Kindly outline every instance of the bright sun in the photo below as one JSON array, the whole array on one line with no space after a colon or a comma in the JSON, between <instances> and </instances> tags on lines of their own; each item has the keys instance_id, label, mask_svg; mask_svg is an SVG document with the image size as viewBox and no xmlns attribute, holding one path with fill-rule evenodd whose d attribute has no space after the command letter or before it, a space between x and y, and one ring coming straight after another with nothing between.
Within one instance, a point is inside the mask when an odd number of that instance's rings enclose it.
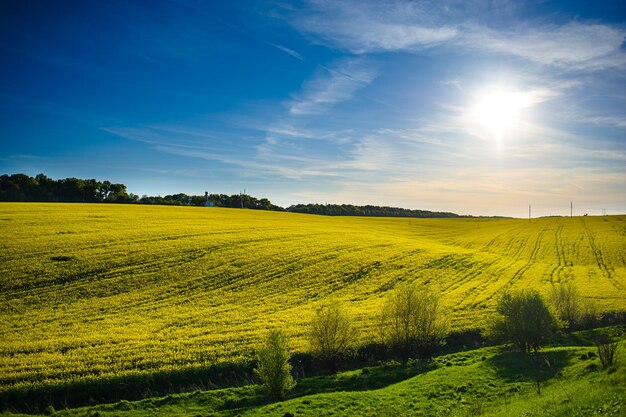
<instances>
[{"instance_id":1,"label":"bright sun","mask_svg":"<svg viewBox=\"0 0 626 417\"><path fill-rule=\"evenodd\" d=\"M472 117L477 124L494 136L498 143L502 141L503 137L517 128L520 117L520 110L531 105L531 99L527 93L509 91L502 89L492 89L481 94L477 104L473 107Z\"/></svg>"}]
</instances>

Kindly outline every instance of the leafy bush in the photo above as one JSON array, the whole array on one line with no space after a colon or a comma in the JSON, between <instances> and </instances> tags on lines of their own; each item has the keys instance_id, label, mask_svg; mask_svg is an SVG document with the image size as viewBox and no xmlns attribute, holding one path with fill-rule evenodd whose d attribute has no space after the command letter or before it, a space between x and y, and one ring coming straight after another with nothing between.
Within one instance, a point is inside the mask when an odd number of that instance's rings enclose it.
<instances>
[{"instance_id":1,"label":"leafy bush","mask_svg":"<svg viewBox=\"0 0 626 417\"><path fill-rule=\"evenodd\" d=\"M254 371L262 381L269 393L271 397L279 399L284 398L287 392L295 386L295 382L291 374L292 367L289 362L290 356L288 349L287 339L283 332L279 330L271 330L264 344L257 352L257 358L258 364Z\"/></svg>"},{"instance_id":2,"label":"leafy bush","mask_svg":"<svg viewBox=\"0 0 626 417\"><path fill-rule=\"evenodd\" d=\"M350 318L339 305L331 305L319 309L310 326L309 342L312 348L314 355L320 359L328 366L335 370L338 362L341 358L346 356L353 345L356 335L355 330Z\"/></svg>"},{"instance_id":3,"label":"leafy bush","mask_svg":"<svg viewBox=\"0 0 626 417\"><path fill-rule=\"evenodd\" d=\"M616 354L618 350L619 346L619 342L609 342L601 343L597 345L598 355L602 364L604 369L606 369L616 364Z\"/></svg>"},{"instance_id":4,"label":"leafy bush","mask_svg":"<svg viewBox=\"0 0 626 417\"><path fill-rule=\"evenodd\" d=\"M394 292L389 297L383 308L380 324L381 337L384 344L398 351L403 357L407 358L415 354L423 356L431 356L438 346L442 344L447 332L447 327L441 316L438 296L425 287L420 288L415 284L401 286Z\"/></svg>"},{"instance_id":5,"label":"leafy bush","mask_svg":"<svg viewBox=\"0 0 626 417\"><path fill-rule=\"evenodd\" d=\"M580 293L576 287L571 283L562 284L553 287L549 298L555 310L558 317L563 323L566 328L571 332L581 321L582 315L582 302Z\"/></svg>"},{"instance_id":6,"label":"leafy bush","mask_svg":"<svg viewBox=\"0 0 626 417\"><path fill-rule=\"evenodd\" d=\"M566 329L570 332L576 329L584 328L585 329L593 328L597 323L597 314L595 305L590 301L584 299L578 289L570 282L558 285L553 287L549 298L558 318Z\"/></svg>"},{"instance_id":7,"label":"leafy bush","mask_svg":"<svg viewBox=\"0 0 626 417\"><path fill-rule=\"evenodd\" d=\"M490 331L492 337L512 343L522 351L527 352L532 350L536 352L553 333L556 327L556 320L539 293L534 290L524 290L519 292L507 292L502 295L498 302L496 310L499 315L492 323Z\"/></svg>"}]
</instances>

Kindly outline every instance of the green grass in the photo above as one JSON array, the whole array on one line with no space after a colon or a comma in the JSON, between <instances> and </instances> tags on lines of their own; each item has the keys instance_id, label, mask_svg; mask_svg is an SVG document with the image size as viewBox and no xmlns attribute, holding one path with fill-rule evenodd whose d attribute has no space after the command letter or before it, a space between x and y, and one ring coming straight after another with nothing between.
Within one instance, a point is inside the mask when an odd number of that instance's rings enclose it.
<instances>
[{"instance_id":1,"label":"green grass","mask_svg":"<svg viewBox=\"0 0 626 417\"><path fill-rule=\"evenodd\" d=\"M280 327L287 332L297 353L306 351L305 328L316 308L329 300L343 303L357 321L362 342L374 338L376 315L389 290L405 280L428 283L440 292L453 330L484 326L493 310L497 294L503 289L533 287L545 293L556 283L572 280L601 311L626 310L626 216L551 218L533 220L499 219L413 219L328 217L247 210L89 204L1 203L0 216L0 399L14 395L39 396L81 392L87 396L114 390L143 396L142 388L167 384L207 387L206 371L224 369L223 386L244 383L236 370L245 367L268 328Z\"/></svg>"},{"instance_id":2,"label":"green grass","mask_svg":"<svg viewBox=\"0 0 626 417\"><path fill-rule=\"evenodd\" d=\"M296 416L387 416L403 415L426 416L582 416L626 416L626 350L622 348L618 360L622 365L608 370L601 368L593 346L561 346L545 349L537 355L506 351L499 347L492 347L441 356L428 366L418 362L403 364L393 362L331 375L301 379L288 400L270 403L260 386L253 386L171 395L132 402L122 401L112 404L58 411L55 415L68 417L97 416L283 416L288 412Z\"/></svg>"}]
</instances>

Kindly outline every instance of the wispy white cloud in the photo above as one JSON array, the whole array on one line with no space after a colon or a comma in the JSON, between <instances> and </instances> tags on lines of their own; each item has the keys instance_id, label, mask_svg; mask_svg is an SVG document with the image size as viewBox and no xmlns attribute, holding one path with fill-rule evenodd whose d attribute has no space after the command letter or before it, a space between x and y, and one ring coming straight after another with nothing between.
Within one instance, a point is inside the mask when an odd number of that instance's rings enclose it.
<instances>
[{"instance_id":1,"label":"wispy white cloud","mask_svg":"<svg viewBox=\"0 0 626 417\"><path fill-rule=\"evenodd\" d=\"M279 50L280 50L293 57L301 61L305 61L302 55L294 50L278 44L270 43L273 46Z\"/></svg>"},{"instance_id":2,"label":"wispy white cloud","mask_svg":"<svg viewBox=\"0 0 626 417\"><path fill-rule=\"evenodd\" d=\"M201 134L195 129L183 129L176 125L174 126L107 127L102 130L127 139L144 143L154 150L172 155L215 162L236 169L237 176L254 177L264 176L283 179L298 180L311 177L320 178L332 178L346 175L345 169L339 161L318 156L309 148L306 152L298 148L292 143L269 139L254 148L230 146L214 139L220 135L214 134Z\"/></svg>"},{"instance_id":3,"label":"wispy white cloud","mask_svg":"<svg viewBox=\"0 0 626 417\"><path fill-rule=\"evenodd\" d=\"M260 127L259 129L271 135L277 135L298 138L302 138L315 139L316 135L315 133L309 130L298 127L291 125L277 124L264 127Z\"/></svg>"},{"instance_id":4,"label":"wispy white cloud","mask_svg":"<svg viewBox=\"0 0 626 417\"><path fill-rule=\"evenodd\" d=\"M588 122L600 126L609 126L622 128L626 128L626 117L599 116L593 117L583 119L583 121Z\"/></svg>"},{"instance_id":5,"label":"wispy white cloud","mask_svg":"<svg viewBox=\"0 0 626 417\"><path fill-rule=\"evenodd\" d=\"M566 115L571 121L578 123L583 123L590 124L601 127L605 127L626 128L626 117L614 116L592 116L584 114L576 113Z\"/></svg>"},{"instance_id":6,"label":"wispy white cloud","mask_svg":"<svg viewBox=\"0 0 626 417\"><path fill-rule=\"evenodd\" d=\"M347 58L336 61L319 72L312 78L305 82L301 91L293 96L292 100L288 103L289 113L296 116L318 114L325 112L328 108L338 103L349 100L355 92L367 85L375 78L376 72L371 63L361 58Z\"/></svg>"},{"instance_id":7,"label":"wispy white cloud","mask_svg":"<svg viewBox=\"0 0 626 417\"><path fill-rule=\"evenodd\" d=\"M425 48L454 38L457 32L455 28L447 25L438 25L433 22L427 9L418 3L410 2L374 2L352 1L314 1L309 3L309 12L295 18L294 25L302 31L316 36L326 43L357 54L375 52Z\"/></svg>"},{"instance_id":8,"label":"wispy white cloud","mask_svg":"<svg viewBox=\"0 0 626 417\"><path fill-rule=\"evenodd\" d=\"M268 140L272 140L278 138L296 140L308 140L328 142L340 145L348 143L352 140L353 130L349 128L340 127L335 129L326 129L318 127L311 127L299 117L289 117L285 118L280 118L267 125L255 125L251 128L265 133Z\"/></svg>"},{"instance_id":9,"label":"wispy white cloud","mask_svg":"<svg viewBox=\"0 0 626 417\"><path fill-rule=\"evenodd\" d=\"M240 175L247 176L272 175L287 179L297 180L309 177L336 177L340 175L333 168L331 163L310 158L299 157L295 160L299 163L295 166L286 163L290 158L281 156L276 154L272 155L272 162L282 162L278 163L264 162L242 156L227 156L221 153L216 153L209 150L205 150L200 147L193 148L175 145L159 145L155 148L160 151L174 155L219 162L238 167Z\"/></svg>"},{"instance_id":10,"label":"wispy white cloud","mask_svg":"<svg viewBox=\"0 0 626 417\"><path fill-rule=\"evenodd\" d=\"M559 68L580 70L585 69L595 69L622 66L626 63L626 55L620 48L624 40L626 33L624 29L601 24L587 24L579 22L572 22L564 25L523 25L507 31L498 31L483 26L467 25L456 43L466 47L517 56L542 65L552 65Z\"/></svg>"},{"instance_id":11,"label":"wispy white cloud","mask_svg":"<svg viewBox=\"0 0 626 417\"><path fill-rule=\"evenodd\" d=\"M479 13L495 13L496 7L486 7L474 1L470 7L464 8L453 2L412 2L404 0L374 2L364 1L311 1L305 12L295 13L291 21L294 26L317 41L332 47L359 54L393 51L416 52L433 46L442 45L519 57L535 63L570 70L595 70L619 67L626 67L626 53L621 49L626 33L625 28L606 24L576 21L560 24L537 21L527 22L511 19L507 29L495 28L486 24Z\"/></svg>"},{"instance_id":12,"label":"wispy white cloud","mask_svg":"<svg viewBox=\"0 0 626 417\"><path fill-rule=\"evenodd\" d=\"M100 130L134 141L143 143L154 146L163 145L175 145L181 147L189 147L193 148L200 145L205 149L211 148L215 152L235 151L237 147L229 141L229 137L215 133L197 126L193 127L184 127L177 124L163 124L159 125L117 126L109 126L101 127Z\"/></svg>"},{"instance_id":13,"label":"wispy white cloud","mask_svg":"<svg viewBox=\"0 0 626 417\"><path fill-rule=\"evenodd\" d=\"M23 154L11 154L13 155L8 155L0 157L0 161L24 160L39 160L48 159L47 157L37 156L39 155Z\"/></svg>"}]
</instances>

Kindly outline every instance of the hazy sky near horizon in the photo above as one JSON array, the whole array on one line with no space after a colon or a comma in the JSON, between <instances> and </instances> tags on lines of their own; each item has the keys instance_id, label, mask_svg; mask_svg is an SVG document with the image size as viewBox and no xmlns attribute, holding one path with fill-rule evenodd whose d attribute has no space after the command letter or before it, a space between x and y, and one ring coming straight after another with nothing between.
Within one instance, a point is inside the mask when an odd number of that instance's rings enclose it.
<instances>
[{"instance_id":1,"label":"hazy sky near horizon","mask_svg":"<svg viewBox=\"0 0 626 417\"><path fill-rule=\"evenodd\" d=\"M626 213L626 5L620 1L297 1L4 1L0 2L0 173L44 173L52 178L79 177L126 183L130 193L156 195L246 192L284 206L300 202L372 204L480 215L526 216L531 203L534 215L568 214L571 200L576 214Z\"/></svg>"}]
</instances>

